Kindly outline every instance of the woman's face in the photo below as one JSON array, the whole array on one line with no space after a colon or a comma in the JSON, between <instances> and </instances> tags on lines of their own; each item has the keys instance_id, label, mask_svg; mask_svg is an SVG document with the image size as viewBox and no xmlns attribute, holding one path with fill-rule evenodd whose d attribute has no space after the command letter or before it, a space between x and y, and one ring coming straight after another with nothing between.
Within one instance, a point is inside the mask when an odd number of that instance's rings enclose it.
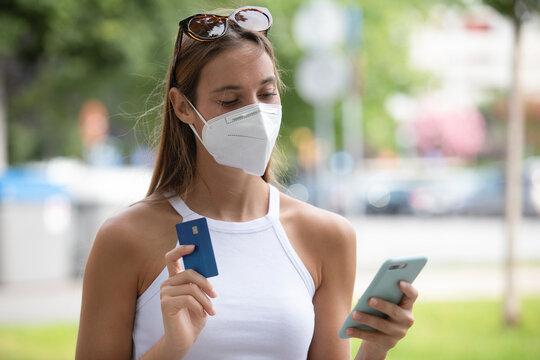
<instances>
[{"instance_id":1,"label":"woman's face","mask_svg":"<svg viewBox=\"0 0 540 360\"><path fill-rule=\"evenodd\" d=\"M240 47L223 51L217 56L205 65L201 72L196 93L196 108L207 121L224 113L255 103L280 104L280 97L278 91L273 62L267 53L251 42L247 42ZM203 123L199 121L195 121L195 126L200 133Z\"/></svg>"}]
</instances>

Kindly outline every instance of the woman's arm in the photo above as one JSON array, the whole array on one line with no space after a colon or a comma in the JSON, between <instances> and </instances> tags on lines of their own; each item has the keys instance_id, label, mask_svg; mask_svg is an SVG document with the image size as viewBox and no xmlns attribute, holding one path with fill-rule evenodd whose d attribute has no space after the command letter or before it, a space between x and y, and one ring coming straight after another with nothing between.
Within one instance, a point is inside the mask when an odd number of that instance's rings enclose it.
<instances>
[{"instance_id":1,"label":"woman's arm","mask_svg":"<svg viewBox=\"0 0 540 360\"><path fill-rule=\"evenodd\" d=\"M310 360L323 359L350 359L350 341L339 338L338 331L350 311L356 271L356 238L354 229L348 221L340 216L319 210L308 214L304 212L309 218L305 220L310 226L304 226L305 238L309 240L321 265L320 274L320 281L313 300L315 311L315 330L308 357ZM371 306L388 315L388 319L382 319L378 317L366 314L355 313L353 319L377 329L377 332L364 330L351 329L350 336L364 340L356 357L357 360L365 359L374 360L385 359L388 351L397 344L400 339L404 337L414 321L412 314L412 307L418 295L417 290L411 285L403 282L400 286L404 294L402 301L397 305L378 299L377 303L370 302Z\"/></svg>"},{"instance_id":2,"label":"woman's arm","mask_svg":"<svg viewBox=\"0 0 540 360\"><path fill-rule=\"evenodd\" d=\"M143 206L134 206L123 213L107 221L98 232L86 266L83 284L83 297L76 355L76 359L130 359L132 355L132 334L137 297L157 274L153 273L166 264L170 277L162 283L160 290L161 307L165 334L142 358L147 359L177 359L182 357L189 349L206 321L206 314L215 314L209 297L216 296L209 281L201 275L190 270L182 272L178 261L181 257L192 252L194 247L184 246L175 247L176 237L173 224L178 221L177 213L169 220L167 214L154 208L149 210Z\"/></svg>"},{"instance_id":3,"label":"woman's arm","mask_svg":"<svg viewBox=\"0 0 540 360\"><path fill-rule=\"evenodd\" d=\"M326 359L350 359L350 341L344 340L338 337L338 331L350 311L356 270L356 237L354 229L348 221L337 215L317 210L311 217L310 231L306 234L315 251L321 265L320 274L320 282L313 300L315 311L315 329L308 356L309 360Z\"/></svg>"},{"instance_id":4,"label":"woman's arm","mask_svg":"<svg viewBox=\"0 0 540 360\"><path fill-rule=\"evenodd\" d=\"M108 220L102 227L98 233L89 256L84 275L81 313L76 352L76 360L91 359L130 359L132 350L132 331L137 293L137 275L136 252L122 223L118 220Z\"/></svg>"}]
</instances>

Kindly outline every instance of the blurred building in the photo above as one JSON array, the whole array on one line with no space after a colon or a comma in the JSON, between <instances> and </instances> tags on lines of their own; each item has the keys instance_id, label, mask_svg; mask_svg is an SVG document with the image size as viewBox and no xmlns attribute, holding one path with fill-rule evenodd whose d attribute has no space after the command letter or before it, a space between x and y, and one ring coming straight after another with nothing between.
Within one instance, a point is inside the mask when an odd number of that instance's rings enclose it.
<instances>
[{"instance_id":1,"label":"blurred building","mask_svg":"<svg viewBox=\"0 0 540 360\"><path fill-rule=\"evenodd\" d=\"M492 90L507 90L511 79L511 65L514 40L511 22L488 6L472 6L465 9L458 9L442 7L435 8L428 21L418 26L411 36L410 45L410 54L411 64L416 68L429 71L439 85L439 89L446 97L459 99L468 98L476 102L484 100L487 93ZM532 97L540 97L540 19L537 17L525 23L523 28L522 83L524 95Z\"/></svg>"},{"instance_id":2,"label":"blurred building","mask_svg":"<svg viewBox=\"0 0 540 360\"><path fill-rule=\"evenodd\" d=\"M504 152L507 112L507 93L510 87L514 42L512 23L488 6L471 6L464 9L439 6L434 8L426 21L417 25L410 37L410 66L429 75L426 86L415 94L396 94L387 100L387 109L396 121L396 142L403 157L458 157L468 161L484 156L491 160L502 160ZM530 150L529 155L537 154L540 149L536 138L540 137L540 116L536 115L540 107L540 64L540 19L536 17L525 23L523 30L521 74L528 134L526 140Z\"/></svg>"},{"instance_id":3,"label":"blurred building","mask_svg":"<svg viewBox=\"0 0 540 360\"><path fill-rule=\"evenodd\" d=\"M426 85L415 94L396 93L386 100L386 109L396 122L395 136L401 158L386 159L380 158L366 161L364 167L365 173L357 176L363 180L360 197L364 199L366 213L403 214L432 214L502 215L504 211L505 183L502 160L505 154L507 111L507 93L510 87L514 42L512 23L488 6L450 7L436 6L425 22L417 24L410 37L410 66L429 75ZM521 73L527 123L526 141L528 158L524 166L523 181L523 211L525 215L537 216L540 212L538 169L540 148L540 103L540 17L524 23L523 34ZM478 159L487 160L484 166L472 169L467 165L476 164Z\"/></svg>"}]
</instances>

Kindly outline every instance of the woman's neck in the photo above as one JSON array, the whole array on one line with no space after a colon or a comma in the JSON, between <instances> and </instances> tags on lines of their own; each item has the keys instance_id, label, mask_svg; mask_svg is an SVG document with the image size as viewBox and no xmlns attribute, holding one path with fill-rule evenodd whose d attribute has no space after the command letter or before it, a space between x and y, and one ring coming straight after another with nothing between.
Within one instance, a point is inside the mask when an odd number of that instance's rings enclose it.
<instances>
[{"instance_id":1,"label":"woman's neck","mask_svg":"<svg viewBox=\"0 0 540 360\"><path fill-rule=\"evenodd\" d=\"M190 209L201 215L218 220L239 222L252 220L264 216L268 210L269 189L267 184L261 177L248 174L239 169L210 164L215 166L198 166L193 183L184 200Z\"/></svg>"}]
</instances>

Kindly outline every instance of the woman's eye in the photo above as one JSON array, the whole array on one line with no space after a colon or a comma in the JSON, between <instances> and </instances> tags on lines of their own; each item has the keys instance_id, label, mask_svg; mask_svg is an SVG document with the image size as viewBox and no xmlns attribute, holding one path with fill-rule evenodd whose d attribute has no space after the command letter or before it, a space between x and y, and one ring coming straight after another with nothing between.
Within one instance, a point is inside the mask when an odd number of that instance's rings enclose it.
<instances>
[{"instance_id":1,"label":"woman's eye","mask_svg":"<svg viewBox=\"0 0 540 360\"><path fill-rule=\"evenodd\" d=\"M231 106L237 103L238 100L236 99L228 101L219 101L220 105L225 107L230 106Z\"/></svg>"},{"instance_id":2,"label":"woman's eye","mask_svg":"<svg viewBox=\"0 0 540 360\"><path fill-rule=\"evenodd\" d=\"M259 96L263 98L268 98L274 96L278 95L277 94L276 92L268 92L266 93L260 94Z\"/></svg>"}]
</instances>

